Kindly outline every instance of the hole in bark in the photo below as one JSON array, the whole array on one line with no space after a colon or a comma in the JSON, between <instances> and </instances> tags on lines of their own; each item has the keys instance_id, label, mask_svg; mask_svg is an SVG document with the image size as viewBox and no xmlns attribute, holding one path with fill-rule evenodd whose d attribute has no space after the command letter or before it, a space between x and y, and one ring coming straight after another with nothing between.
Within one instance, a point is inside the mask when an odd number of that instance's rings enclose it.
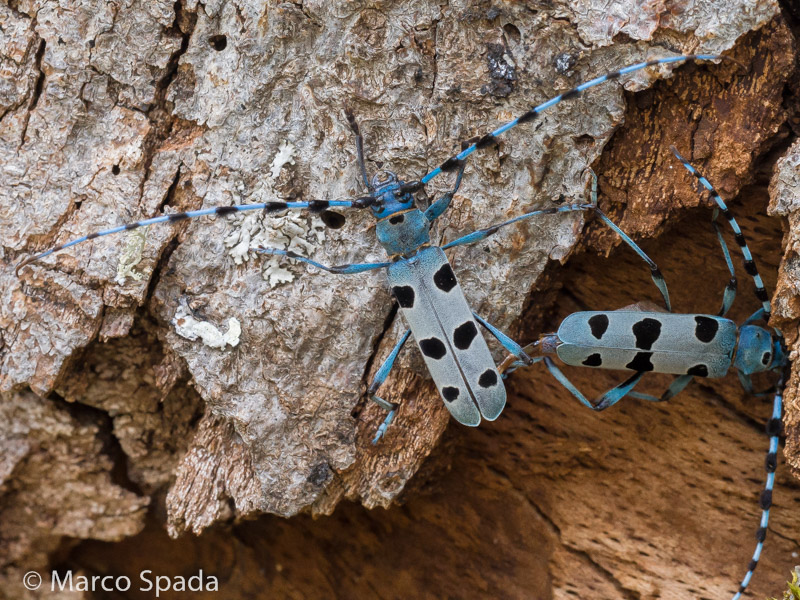
<instances>
[{"instance_id":1,"label":"hole in bark","mask_svg":"<svg viewBox=\"0 0 800 600\"><path fill-rule=\"evenodd\" d=\"M593 146L595 142L594 138L588 134L584 134L573 139L576 145L576 146L583 147Z\"/></svg>"},{"instance_id":2,"label":"hole in bark","mask_svg":"<svg viewBox=\"0 0 800 600\"><path fill-rule=\"evenodd\" d=\"M346 220L344 216L336 212L332 211L324 211L320 216L322 221L324 222L326 226L332 229L339 229L345 224Z\"/></svg>"},{"instance_id":3,"label":"hole in bark","mask_svg":"<svg viewBox=\"0 0 800 600\"><path fill-rule=\"evenodd\" d=\"M227 45L227 39L225 35L220 34L209 37L209 43L213 49L217 51L221 51L225 49Z\"/></svg>"},{"instance_id":4,"label":"hole in bark","mask_svg":"<svg viewBox=\"0 0 800 600\"><path fill-rule=\"evenodd\" d=\"M120 173L120 169L119 165L116 164L112 166L112 173L113 175L117 175Z\"/></svg>"},{"instance_id":5,"label":"hole in bark","mask_svg":"<svg viewBox=\"0 0 800 600\"><path fill-rule=\"evenodd\" d=\"M521 38L521 33L519 29L514 25L510 23L504 25L503 29L508 37L516 43L519 43Z\"/></svg>"}]
</instances>

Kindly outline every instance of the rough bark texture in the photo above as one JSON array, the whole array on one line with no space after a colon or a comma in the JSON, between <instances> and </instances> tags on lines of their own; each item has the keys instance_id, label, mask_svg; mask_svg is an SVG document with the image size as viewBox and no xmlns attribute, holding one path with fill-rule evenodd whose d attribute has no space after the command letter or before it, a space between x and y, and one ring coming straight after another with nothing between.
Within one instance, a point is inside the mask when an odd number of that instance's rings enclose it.
<instances>
[{"instance_id":1,"label":"rough bark texture","mask_svg":"<svg viewBox=\"0 0 800 600\"><path fill-rule=\"evenodd\" d=\"M382 444L369 443L384 413L364 404L363 389L404 328L387 291L383 273L341 277L248 252L260 244L288 248L329 264L382 260L370 215L351 211L344 228L330 231L317 216L255 214L162 227L82 244L14 273L22 257L92 231L154 215L202 207L273 200L350 198L362 193L344 106L354 110L365 134L369 169L389 168L407 180L423 175L470 138L585 80L647 57L693 52L724 52L739 61L645 71L595 89L506 135L498 147L471 158L462 188L433 234L438 242L536 208L585 199L586 166L600 175L600 204L626 231L641 240L672 282L677 311L714 313L728 277L709 223L709 202L668 151L673 143L716 184L749 236L769 290L777 288L775 321L795 348L798 318L798 184L796 14L769 1L454 3L410 2L133 2L126 6L85 0L68 3L18 1L0 7L0 441L0 588L22 598L21 572L67 566L87 573L216 572L226 598L268 591L276 597L354 597L717 598L731 591L749 559L766 439L758 433L769 412L764 400L746 396L733 377L694 385L667 405L627 401L605 414L588 412L539 367L511 377L509 406L498 422L470 431L453 426L414 349L405 352L382 395L403 404ZM644 264L602 227L572 215L530 221L451 257L473 309L526 343L576 309L612 309L655 296ZM777 593L796 558L799 490L782 469L767 549L753 585L757 594ZM798 382L793 378L787 391L787 460L800 473ZM614 384L615 374L575 371L574 382L597 392ZM758 306L743 272L734 318L743 319ZM778 275L782 221L764 216L769 185L771 214L789 217L786 253ZM432 197L450 185L442 176L427 191Z\"/></svg>"}]
</instances>

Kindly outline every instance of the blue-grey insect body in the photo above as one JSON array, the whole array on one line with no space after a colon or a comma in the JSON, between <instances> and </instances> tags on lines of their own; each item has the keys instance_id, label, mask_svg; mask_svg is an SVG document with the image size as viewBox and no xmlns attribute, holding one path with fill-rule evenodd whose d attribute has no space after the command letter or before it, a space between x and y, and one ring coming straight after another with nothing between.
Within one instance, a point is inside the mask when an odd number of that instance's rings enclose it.
<instances>
[{"instance_id":1,"label":"blue-grey insect body","mask_svg":"<svg viewBox=\"0 0 800 600\"><path fill-rule=\"evenodd\" d=\"M619 310L607 312L591 311L574 313L565 318L547 345L554 348L559 358L568 365L642 372L652 371L660 373L715 378L724 377L732 366L746 375L771 369L783 360L780 341L763 328L755 325L744 325L740 328L732 321L722 317L710 315Z\"/></svg>"}]
</instances>

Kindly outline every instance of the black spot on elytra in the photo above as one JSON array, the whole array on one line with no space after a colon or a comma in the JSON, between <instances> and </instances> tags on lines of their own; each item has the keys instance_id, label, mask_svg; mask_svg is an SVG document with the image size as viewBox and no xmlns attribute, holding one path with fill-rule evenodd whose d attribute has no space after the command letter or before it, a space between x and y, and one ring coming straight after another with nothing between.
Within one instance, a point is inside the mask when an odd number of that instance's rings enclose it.
<instances>
[{"instance_id":1,"label":"black spot on elytra","mask_svg":"<svg viewBox=\"0 0 800 600\"><path fill-rule=\"evenodd\" d=\"M465 350L469 348L473 340L478 334L477 327L473 321L467 321L457 327L454 332L454 343L456 347L461 350Z\"/></svg>"},{"instance_id":2,"label":"black spot on elytra","mask_svg":"<svg viewBox=\"0 0 800 600\"><path fill-rule=\"evenodd\" d=\"M433 279L436 287L445 292L451 291L457 284L455 276L449 263L446 263L434 274Z\"/></svg>"},{"instance_id":3,"label":"black spot on elytra","mask_svg":"<svg viewBox=\"0 0 800 600\"><path fill-rule=\"evenodd\" d=\"M447 352L444 343L438 338L433 337L431 338L423 339L418 343L423 354L426 356L437 360L443 358Z\"/></svg>"},{"instance_id":4,"label":"black spot on elytra","mask_svg":"<svg viewBox=\"0 0 800 600\"><path fill-rule=\"evenodd\" d=\"M608 327L609 323L608 315L603 314L598 314L589 318L588 323L591 329L592 335L598 340L602 338Z\"/></svg>"},{"instance_id":5,"label":"black spot on elytra","mask_svg":"<svg viewBox=\"0 0 800 600\"><path fill-rule=\"evenodd\" d=\"M441 392L443 397L446 401L451 402L455 401L459 396L459 389L455 387L449 386L445 386L447 387L442 388Z\"/></svg>"},{"instance_id":6,"label":"black spot on elytra","mask_svg":"<svg viewBox=\"0 0 800 600\"><path fill-rule=\"evenodd\" d=\"M626 368L639 372L654 371L654 366L650 360L653 354L652 352L637 352L632 361L627 364Z\"/></svg>"},{"instance_id":7,"label":"black spot on elytra","mask_svg":"<svg viewBox=\"0 0 800 600\"><path fill-rule=\"evenodd\" d=\"M708 369L706 365L702 364L698 364L688 369L686 374L701 377L708 377Z\"/></svg>"},{"instance_id":8,"label":"black spot on elytra","mask_svg":"<svg viewBox=\"0 0 800 600\"><path fill-rule=\"evenodd\" d=\"M631 328L636 339L635 344L636 348L644 350L650 350L653 344L660 336L662 324L658 320L650 318L646 318L635 323Z\"/></svg>"},{"instance_id":9,"label":"black spot on elytra","mask_svg":"<svg viewBox=\"0 0 800 600\"><path fill-rule=\"evenodd\" d=\"M582 363L583 365L593 367L598 367L602 365L602 359L600 353L593 353L586 358Z\"/></svg>"},{"instance_id":10,"label":"black spot on elytra","mask_svg":"<svg viewBox=\"0 0 800 600\"><path fill-rule=\"evenodd\" d=\"M394 225L403 223L405 219L405 217L402 213L398 215L394 215L389 218L389 222Z\"/></svg>"},{"instance_id":11,"label":"black spot on elytra","mask_svg":"<svg viewBox=\"0 0 800 600\"><path fill-rule=\"evenodd\" d=\"M415 294L414 289L410 286L392 286L392 291L401 308L411 308L414 306L415 298Z\"/></svg>"},{"instance_id":12,"label":"black spot on elytra","mask_svg":"<svg viewBox=\"0 0 800 600\"><path fill-rule=\"evenodd\" d=\"M488 369L483 373L482 373L478 381L479 386L483 388L488 388L497 385L498 379L497 375L494 369Z\"/></svg>"},{"instance_id":13,"label":"black spot on elytra","mask_svg":"<svg viewBox=\"0 0 800 600\"><path fill-rule=\"evenodd\" d=\"M715 337L719 328L719 324L717 320L703 316L695 316L696 327L695 331L695 335L698 340L705 343L711 342Z\"/></svg>"}]
</instances>

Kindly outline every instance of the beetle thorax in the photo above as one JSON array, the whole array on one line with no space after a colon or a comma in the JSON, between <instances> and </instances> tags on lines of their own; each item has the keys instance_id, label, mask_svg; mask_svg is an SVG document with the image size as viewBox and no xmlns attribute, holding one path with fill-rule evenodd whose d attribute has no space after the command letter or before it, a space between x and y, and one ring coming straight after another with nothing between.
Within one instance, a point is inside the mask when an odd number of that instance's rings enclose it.
<instances>
[{"instance_id":1,"label":"beetle thorax","mask_svg":"<svg viewBox=\"0 0 800 600\"><path fill-rule=\"evenodd\" d=\"M734 367L746 375L767 370L774 364L775 351L772 337L768 331L761 327L753 325L744 325L739 328L738 343L734 363Z\"/></svg>"},{"instance_id":2,"label":"beetle thorax","mask_svg":"<svg viewBox=\"0 0 800 600\"><path fill-rule=\"evenodd\" d=\"M376 233L379 241L389 256L409 256L422 246L429 244L430 240L429 231L430 223L423 212L416 208L409 208L394 212L379 220L376 226Z\"/></svg>"}]
</instances>

